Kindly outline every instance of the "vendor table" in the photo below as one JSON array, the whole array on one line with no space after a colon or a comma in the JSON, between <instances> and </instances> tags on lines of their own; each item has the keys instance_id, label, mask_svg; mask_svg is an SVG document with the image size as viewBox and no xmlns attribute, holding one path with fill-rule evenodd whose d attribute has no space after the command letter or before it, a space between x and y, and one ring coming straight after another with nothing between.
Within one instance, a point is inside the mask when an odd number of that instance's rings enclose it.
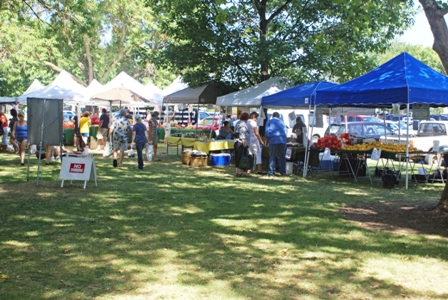
<instances>
[{"instance_id":1,"label":"vendor table","mask_svg":"<svg viewBox=\"0 0 448 300\"><path fill-rule=\"evenodd\" d=\"M194 150L199 150L207 153L207 154L212 151L229 150L233 150L234 148L234 144L233 140L219 140L217 141L198 141L194 142L194 147L193 145Z\"/></svg>"},{"instance_id":2,"label":"vendor table","mask_svg":"<svg viewBox=\"0 0 448 300\"><path fill-rule=\"evenodd\" d=\"M367 164L367 155L373 151L371 150L364 151L342 150L332 150L332 154L338 157L336 160L339 160L338 168L333 171L339 175L337 176L348 176L352 178L356 182L358 182L358 178L364 177L369 179L369 180L372 185L372 180Z\"/></svg>"},{"instance_id":3,"label":"vendor table","mask_svg":"<svg viewBox=\"0 0 448 300\"><path fill-rule=\"evenodd\" d=\"M292 162L297 163L298 167L296 170L297 175L302 169L303 164L305 160L305 147L301 146L288 146L287 144L287 149L291 149L291 155L289 160L286 160ZM309 159L309 167L318 167L320 162L319 159L319 153L323 151L319 149L311 149ZM262 157L263 161L262 165L265 170L270 167L268 162L270 155L269 146L262 146Z\"/></svg>"},{"instance_id":4,"label":"vendor table","mask_svg":"<svg viewBox=\"0 0 448 300\"><path fill-rule=\"evenodd\" d=\"M175 128L171 128L170 131L170 136L172 136L181 133L179 134L196 133L202 133L202 132L206 134L210 133L210 130L183 129ZM165 137L165 128L161 127L157 129L159 130L158 131L159 141L163 141ZM216 136L216 134L213 130L210 137L211 138L215 138Z\"/></svg>"},{"instance_id":5,"label":"vendor table","mask_svg":"<svg viewBox=\"0 0 448 300\"><path fill-rule=\"evenodd\" d=\"M433 154L436 167L434 169L434 164L429 165L429 168L426 168L421 164L414 161L410 160L408 166L409 182L417 184L418 183L439 182L445 183L443 172L441 169L440 163L442 158L442 154L435 152L410 152L409 155L414 156L420 156L424 157L429 154ZM377 171L380 163L381 163L382 168L380 176L388 169L392 171L398 180L406 165L406 152L391 152L382 150L380 158L377 163ZM419 174L419 169L424 172L420 173Z\"/></svg>"},{"instance_id":6,"label":"vendor table","mask_svg":"<svg viewBox=\"0 0 448 300\"><path fill-rule=\"evenodd\" d=\"M165 138L167 146L167 154L168 152L168 145L171 144L175 144L177 148L177 155L179 155L178 150L178 146L181 145L182 147L182 152L184 148L193 148L194 144L197 140L196 138L175 137L170 136Z\"/></svg>"}]
</instances>

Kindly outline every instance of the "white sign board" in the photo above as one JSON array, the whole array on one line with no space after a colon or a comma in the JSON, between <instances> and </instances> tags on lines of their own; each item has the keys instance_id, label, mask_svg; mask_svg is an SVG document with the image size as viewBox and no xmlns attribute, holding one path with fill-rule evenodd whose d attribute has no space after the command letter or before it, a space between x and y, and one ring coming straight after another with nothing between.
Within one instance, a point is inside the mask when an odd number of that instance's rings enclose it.
<instances>
[{"instance_id":1,"label":"white sign board","mask_svg":"<svg viewBox=\"0 0 448 300\"><path fill-rule=\"evenodd\" d=\"M87 181L93 178L95 181L95 186L97 186L96 168L93 157L72 157L64 157L62 161L60 175L60 179L62 179L61 187L63 187L64 180L80 180L84 181L84 189L86 186Z\"/></svg>"}]
</instances>

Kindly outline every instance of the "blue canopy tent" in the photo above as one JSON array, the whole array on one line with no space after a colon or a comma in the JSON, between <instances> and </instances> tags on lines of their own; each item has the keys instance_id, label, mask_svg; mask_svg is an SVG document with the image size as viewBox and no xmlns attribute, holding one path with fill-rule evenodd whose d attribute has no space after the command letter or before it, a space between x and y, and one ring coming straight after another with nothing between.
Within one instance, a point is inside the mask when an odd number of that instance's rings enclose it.
<instances>
[{"instance_id":1,"label":"blue canopy tent","mask_svg":"<svg viewBox=\"0 0 448 300\"><path fill-rule=\"evenodd\" d=\"M401 109L406 107L408 113L411 106L417 104L421 105L425 104L433 107L448 106L448 77L436 71L405 52L403 52L394 58L366 74L345 83L321 91L317 91L316 96L316 105L333 107L342 106L390 107L394 104L399 104ZM406 157L406 189L408 186L408 178L409 138L407 138Z\"/></svg>"},{"instance_id":2,"label":"blue canopy tent","mask_svg":"<svg viewBox=\"0 0 448 300\"><path fill-rule=\"evenodd\" d=\"M448 106L448 77L436 71L418 60L405 51L394 58L366 74L340 85L323 90L317 91L316 100L316 105L337 106L359 106L382 107L391 107L392 104L400 104L403 108L408 104L427 104L432 107Z\"/></svg>"},{"instance_id":3,"label":"blue canopy tent","mask_svg":"<svg viewBox=\"0 0 448 300\"><path fill-rule=\"evenodd\" d=\"M309 107L314 104L316 92L331 87L338 85L330 82L312 82L296 86L280 92L267 96L262 97L261 106L266 107L289 107L293 108L298 107Z\"/></svg>"},{"instance_id":4,"label":"blue canopy tent","mask_svg":"<svg viewBox=\"0 0 448 300\"><path fill-rule=\"evenodd\" d=\"M310 111L315 108L314 104L315 104L316 91L324 90L330 87L336 86L337 84L329 82L310 82L290 88L286 90L267 96L262 97L261 106L264 107L284 107L297 108L301 107L306 108ZM305 152L305 160L304 165L307 166L309 157L309 146L307 146ZM309 134L308 138L313 136L313 126L310 133L309 126L309 121L307 131ZM303 170L303 176L306 177L307 169L306 166Z\"/></svg>"}]
</instances>

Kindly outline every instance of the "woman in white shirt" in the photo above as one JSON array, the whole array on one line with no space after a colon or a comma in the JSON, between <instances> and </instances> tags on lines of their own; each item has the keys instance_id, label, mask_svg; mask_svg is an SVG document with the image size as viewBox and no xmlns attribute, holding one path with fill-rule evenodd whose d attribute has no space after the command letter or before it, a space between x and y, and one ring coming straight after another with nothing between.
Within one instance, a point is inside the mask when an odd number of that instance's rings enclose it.
<instances>
[{"instance_id":1,"label":"woman in white shirt","mask_svg":"<svg viewBox=\"0 0 448 300\"><path fill-rule=\"evenodd\" d=\"M257 173L259 174L263 174L262 169L262 150L261 146L264 146L264 143L258 131L257 123L256 121L259 115L256 111L250 113L249 120L247 121L247 125L250 135L249 152L252 156L256 157ZM246 172L251 173L251 169Z\"/></svg>"}]
</instances>

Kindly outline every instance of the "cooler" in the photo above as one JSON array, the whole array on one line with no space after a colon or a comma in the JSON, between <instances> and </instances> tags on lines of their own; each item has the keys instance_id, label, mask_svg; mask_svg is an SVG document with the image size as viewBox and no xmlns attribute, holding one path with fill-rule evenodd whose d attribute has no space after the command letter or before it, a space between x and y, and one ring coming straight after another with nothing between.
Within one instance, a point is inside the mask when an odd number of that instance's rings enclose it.
<instances>
[{"instance_id":1,"label":"cooler","mask_svg":"<svg viewBox=\"0 0 448 300\"><path fill-rule=\"evenodd\" d=\"M219 167L228 166L230 165L231 155L228 153L221 153L217 154L210 154L210 165Z\"/></svg>"}]
</instances>

